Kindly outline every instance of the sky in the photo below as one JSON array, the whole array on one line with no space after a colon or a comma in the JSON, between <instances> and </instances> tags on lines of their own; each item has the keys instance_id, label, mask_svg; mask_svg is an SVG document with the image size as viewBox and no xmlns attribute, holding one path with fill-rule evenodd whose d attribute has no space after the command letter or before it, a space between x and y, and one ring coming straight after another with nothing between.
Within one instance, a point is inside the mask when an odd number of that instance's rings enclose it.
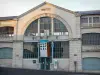
<instances>
[{"instance_id":1,"label":"sky","mask_svg":"<svg viewBox=\"0 0 100 75\"><path fill-rule=\"evenodd\" d=\"M45 1L47 1L48 2L59 6L73 11L83 11L96 10L100 10L100 0L0 0L0 17L11 16L17 16L27 11L32 8L33 8L38 5L44 2Z\"/></svg>"}]
</instances>

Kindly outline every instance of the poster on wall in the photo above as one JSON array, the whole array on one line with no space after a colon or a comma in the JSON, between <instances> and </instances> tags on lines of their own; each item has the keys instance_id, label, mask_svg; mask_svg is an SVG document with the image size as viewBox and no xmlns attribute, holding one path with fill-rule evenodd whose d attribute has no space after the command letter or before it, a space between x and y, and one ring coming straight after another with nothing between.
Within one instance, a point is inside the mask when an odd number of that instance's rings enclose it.
<instances>
[{"instance_id":1,"label":"poster on wall","mask_svg":"<svg viewBox=\"0 0 100 75\"><path fill-rule=\"evenodd\" d=\"M48 40L40 40L40 57L49 57L50 55L50 48L48 42Z\"/></svg>"}]
</instances>

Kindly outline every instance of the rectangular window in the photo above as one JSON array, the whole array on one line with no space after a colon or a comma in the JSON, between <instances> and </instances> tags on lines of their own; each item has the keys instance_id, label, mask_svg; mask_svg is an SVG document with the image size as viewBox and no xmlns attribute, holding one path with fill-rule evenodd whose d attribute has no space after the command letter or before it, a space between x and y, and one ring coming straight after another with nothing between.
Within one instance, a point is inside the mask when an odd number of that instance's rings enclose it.
<instances>
[{"instance_id":1,"label":"rectangular window","mask_svg":"<svg viewBox=\"0 0 100 75\"><path fill-rule=\"evenodd\" d=\"M25 42L27 43L24 43L23 58L38 58L38 43L37 42L31 43Z\"/></svg>"},{"instance_id":2,"label":"rectangular window","mask_svg":"<svg viewBox=\"0 0 100 75\"><path fill-rule=\"evenodd\" d=\"M92 23L92 17L89 17L89 23Z\"/></svg>"},{"instance_id":3,"label":"rectangular window","mask_svg":"<svg viewBox=\"0 0 100 75\"><path fill-rule=\"evenodd\" d=\"M0 59L12 59L12 48L0 48Z\"/></svg>"},{"instance_id":4,"label":"rectangular window","mask_svg":"<svg viewBox=\"0 0 100 75\"><path fill-rule=\"evenodd\" d=\"M65 41L61 41L63 42L54 42L54 49L53 52L54 50L53 54L53 58L69 58L69 42Z\"/></svg>"},{"instance_id":5,"label":"rectangular window","mask_svg":"<svg viewBox=\"0 0 100 75\"><path fill-rule=\"evenodd\" d=\"M98 17L93 17L93 23L100 23L100 18Z\"/></svg>"},{"instance_id":6,"label":"rectangular window","mask_svg":"<svg viewBox=\"0 0 100 75\"><path fill-rule=\"evenodd\" d=\"M82 44L85 45L100 45L100 34L98 33L85 33L87 34L83 34L82 37Z\"/></svg>"},{"instance_id":7,"label":"rectangular window","mask_svg":"<svg viewBox=\"0 0 100 75\"><path fill-rule=\"evenodd\" d=\"M81 18L81 23L88 23L88 18L87 17L85 18Z\"/></svg>"}]
</instances>

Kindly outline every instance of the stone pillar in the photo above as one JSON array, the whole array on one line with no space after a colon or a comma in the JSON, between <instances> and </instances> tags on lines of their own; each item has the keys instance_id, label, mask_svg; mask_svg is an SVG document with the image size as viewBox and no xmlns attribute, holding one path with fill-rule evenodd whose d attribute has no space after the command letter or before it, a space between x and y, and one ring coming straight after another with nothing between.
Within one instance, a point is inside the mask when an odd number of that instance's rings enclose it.
<instances>
[{"instance_id":1,"label":"stone pillar","mask_svg":"<svg viewBox=\"0 0 100 75\"><path fill-rule=\"evenodd\" d=\"M13 44L13 58L12 63L13 61L12 66L12 67L17 68L22 68L23 56L23 42L21 41L14 41Z\"/></svg>"},{"instance_id":2,"label":"stone pillar","mask_svg":"<svg viewBox=\"0 0 100 75\"><path fill-rule=\"evenodd\" d=\"M70 59L69 63L70 63L69 71L71 71L76 72L74 71L79 72L83 71L82 70L82 63L81 50L81 40L79 39L72 39L71 41L70 39L69 46L69 53Z\"/></svg>"},{"instance_id":3,"label":"stone pillar","mask_svg":"<svg viewBox=\"0 0 100 75\"><path fill-rule=\"evenodd\" d=\"M19 20L17 18L17 22L15 28L14 26L14 30L13 43L13 56L12 63L12 67L17 68L22 68L22 63L23 65L22 61L23 63L23 36L20 31L19 24Z\"/></svg>"}]
</instances>

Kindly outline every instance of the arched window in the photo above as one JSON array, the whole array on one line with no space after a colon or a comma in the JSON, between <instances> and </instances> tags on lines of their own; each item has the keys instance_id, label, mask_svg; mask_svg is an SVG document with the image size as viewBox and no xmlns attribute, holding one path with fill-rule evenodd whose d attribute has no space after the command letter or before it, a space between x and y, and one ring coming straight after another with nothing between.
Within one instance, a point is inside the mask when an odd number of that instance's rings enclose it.
<instances>
[{"instance_id":1,"label":"arched window","mask_svg":"<svg viewBox=\"0 0 100 75\"><path fill-rule=\"evenodd\" d=\"M68 32L64 24L60 21L55 18L54 19L54 35L68 35Z\"/></svg>"},{"instance_id":2,"label":"arched window","mask_svg":"<svg viewBox=\"0 0 100 75\"><path fill-rule=\"evenodd\" d=\"M12 51L13 49L12 48L4 47L5 48L0 48L0 59L12 59Z\"/></svg>"},{"instance_id":3,"label":"arched window","mask_svg":"<svg viewBox=\"0 0 100 75\"><path fill-rule=\"evenodd\" d=\"M85 45L100 45L100 33L85 33L87 34L82 34L82 44Z\"/></svg>"},{"instance_id":4,"label":"arched window","mask_svg":"<svg viewBox=\"0 0 100 75\"><path fill-rule=\"evenodd\" d=\"M32 22L28 27L25 32L25 36L31 36L29 35L37 36L38 34L38 20L36 20Z\"/></svg>"},{"instance_id":5,"label":"arched window","mask_svg":"<svg viewBox=\"0 0 100 75\"><path fill-rule=\"evenodd\" d=\"M53 18L47 17L42 17L32 22L28 27L25 32L25 36L29 36L27 35L31 36L30 35L34 36L38 36L39 35L40 36L49 35L53 34L51 35L68 35L68 30L67 30L65 25L59 20L55 18L51 19ZM53 29L52 30L52 28L53 28ZM52 33L52 31L53 31L53 32Z\"/></svg>"},{"instance_id":6,"label":"arched window","mask_svg":"<svg viewBox=\"0 0 100 75\"><path fill-rule=\"evenodd\" d=\"M0 27L0 36L13 36L14 31L14 27L4 26L6 27Z\"/></svg>"}]
</instances>

